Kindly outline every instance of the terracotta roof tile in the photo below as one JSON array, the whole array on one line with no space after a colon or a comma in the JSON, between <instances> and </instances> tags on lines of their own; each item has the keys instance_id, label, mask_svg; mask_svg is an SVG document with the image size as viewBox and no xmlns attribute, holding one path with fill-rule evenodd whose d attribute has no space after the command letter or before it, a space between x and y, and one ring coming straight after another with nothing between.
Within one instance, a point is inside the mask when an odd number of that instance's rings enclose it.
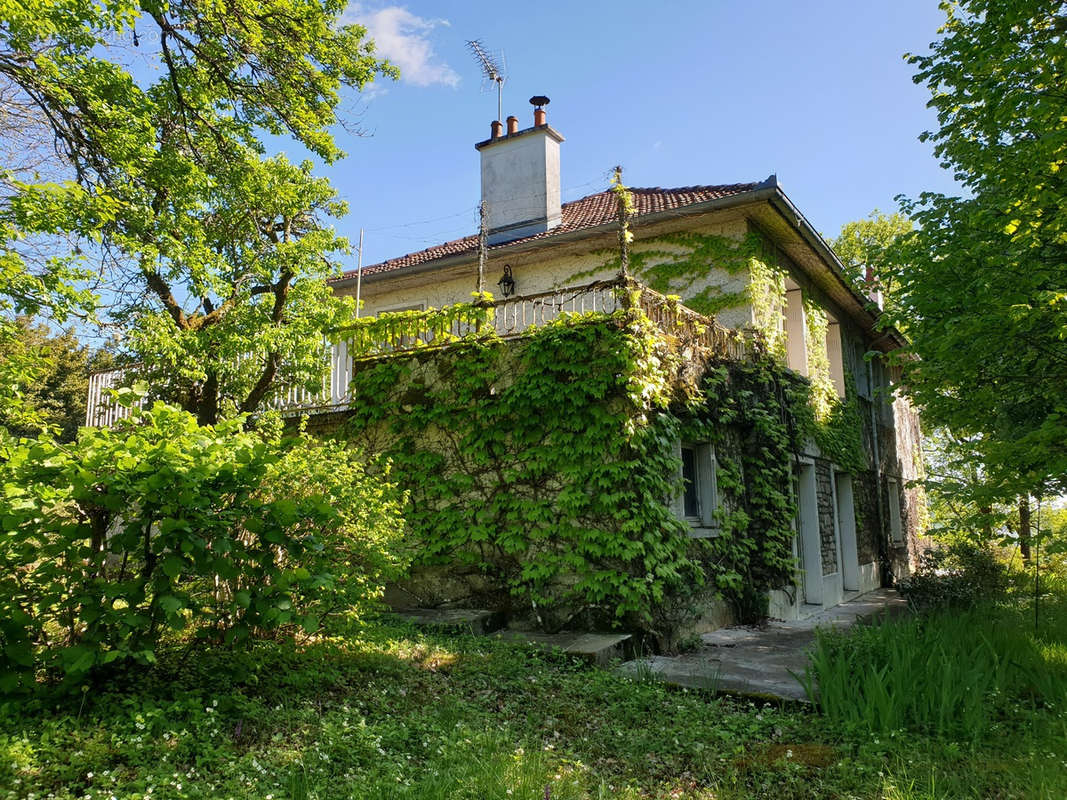
<instances>
[{"instance_id":1,"label":"terracotta roof tile","mask_svg":"<svg viewBox=\"0 0 1067 800\"><path fill-rule=\"evenodd\" d=\"M713 186L695 186L669 189L653 188L631 188L637 217L749 192L759 187L757 182ZM562 223L552 230L489 247L490 251L513 244L547 238L611 222L616 218L616 200L611 191L604 191L562 205ZM381 273L430 262L450 256L477 253L477 235L471 235L362 268L364 275ZM343 273L341 279L355 276L356 270Z\"/></svg>"}]
</instances>

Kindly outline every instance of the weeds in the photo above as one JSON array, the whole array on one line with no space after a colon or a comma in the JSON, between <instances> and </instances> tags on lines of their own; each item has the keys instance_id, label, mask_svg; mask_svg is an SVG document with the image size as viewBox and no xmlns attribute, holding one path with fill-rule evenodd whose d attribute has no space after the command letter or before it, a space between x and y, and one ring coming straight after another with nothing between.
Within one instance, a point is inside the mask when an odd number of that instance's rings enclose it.
<instances>
[{"instance_id":1,"label":"weeds","mask_svg":"<svg viewBox=\"0 0 1067 800\"><path fill-rule=\"evenodd\" d=\"M1067 698L1067 634L1063 604L1048 616L1059 621L1035 634L1026 610L989 605L964 612L937 612L846 632L819 631L808 670L802 680L809 695L829 720L855 730L880 733L907 729L945 737L974 740L989 736L1018 703L1059 708Z\"/></svg>"}]
</instances>

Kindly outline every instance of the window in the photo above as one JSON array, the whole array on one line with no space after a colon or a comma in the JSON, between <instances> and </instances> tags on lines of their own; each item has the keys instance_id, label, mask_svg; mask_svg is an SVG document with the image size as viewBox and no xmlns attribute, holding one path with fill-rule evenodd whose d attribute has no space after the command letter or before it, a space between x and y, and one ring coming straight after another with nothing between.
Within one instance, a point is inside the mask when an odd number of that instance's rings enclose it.
<instances>
[{"instance_id":1,"label":"window","mask_svg":"<svg viewBox=\"0 0 1067 800\"><path fill-rule=\"evenodd\" d=\"M707 443L692 443L684 442L679 444L680 469L683 486L681 494L677 501L676 514L691 525L694 535L711 535L718 526L714 513L718 506L715 457L713 447Z\"/></svg>"},{"instance_id":2,"label":"window","mask_svg":"<svg viewBox=\"0 0 1067 800\"><path fill-rule=\"evenodd\" d=\"M683 510L685 518L700 518L700 508L698 496L698 490L699 478L697 470L697 464L696 449L691 446L683 445L681 449L682 463L682 475L684 484L683 499Z\"/></svg>"},{"instance_id":3,"label":"window","mask_svg":"<svg viewBox=\"0 0 1067 800\"><path fill-rule=\"evenodd\" d=\"M838 397L844 399L846 395L846 390L844 368L844 358L840 325L836 320L830 317L825 338L825 344L830 370L830 376Z\"/></svg>"},{"instance_id":4,"label":"window","mask_svg":"<svg viewBox=\"0 0 1067 800\"><path fill-rule=\"evenodd\" d=\"M804 310L802 290L794 284L792 288L787 288L786 296L785 319L786 347L787 367L804 376L808 375L806 316Z\"/></svg>"},{"instance_id":5,"label":"window","mask_svg":"<svg viewBox=\"0 0 1067 800\"><path fill-rule=\"evenodd\" d=\"M891 539L894 544L900 545L904 543L904 539L901 515L901 500L900 485L898 481L894 479L887 479L888 490L889 520Z\"/></svg>"}]
</instances>

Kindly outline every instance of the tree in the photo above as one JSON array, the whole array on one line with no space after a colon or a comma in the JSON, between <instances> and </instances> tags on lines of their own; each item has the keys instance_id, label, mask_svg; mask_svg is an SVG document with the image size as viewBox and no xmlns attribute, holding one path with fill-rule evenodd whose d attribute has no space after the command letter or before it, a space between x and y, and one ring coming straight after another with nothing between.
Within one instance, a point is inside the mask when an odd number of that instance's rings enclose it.
<instances>
[{"instance_id":1,"label":"tree","mask_svg":"<svg viewBox=\"0 0 1067 800\"><path fill-rule=\"evenodd\" d=\"M847 277L854 287L868 292L871 280L876 281L882 292L884 305L893 307L894 283L890 267L892 246L901 238L913 230L913 222L898 212L886 215L875 209L868 218L846 223L832 243L833 250L844 265Z\"/></svg>"},{"instance_id":2,"label":"tree","mask_svg":"<svg viewBox=\"0 0 1067 800\"><path fill-rule=\"evenodd\" d=\"M989 489L1006 503L1027 495L1067 491L1067 248L1067 209L1063 168L1067 163L1066 18L1061 1L1041 0L964 0L942 4L948 18L929 54L907 57L918 69L915 80L929 86L940 127L923 135L968 193L964 197L930 193L903 200L903 211L917 223L918 231L904 239L895 272L900 317L907 319L915 360L905 364L905 383L930 424L944 426L971 444L982 463Z\"/></svg>"},{"instance_id":3,"label":"tree","mask_svg":"<svg viewBox=\"0 0 1067 800\"><path fill-rule=\"evenodd\" d=\"M255 409L278 381L317 383L325 366L321 329L349 310L324 289L322 279L338 269L332 258L348 246L328 227L328 219L345 211L326 182L311 175L310 166L264 156L263 136L289 136L327 164L342 156L331 135L342 87L362 88L376 77L396 75L392 66L376 58L362 26L338 24L346 4L337 0L228 0L213 4L184 0L163 4L119 0L108 4L58 3L5 5L0 30L0 94L6 109L24 109L41 121L58 154L62 179L38 180L36 169L8 175L0 215L4 229L29 237L75 237L72 257L92 255L107 298L106 316L134 332L129 345L167 395L208 423L223 414ZM24 265L25 254L12 246L0 239L5 264ZM131 42L157 70L133 67Z\"/></svg>"},{"instance_id":4,"label":"tree","mask_svg":"<svg viewBox=\"0 0 1067 800\"><path fill-rule=\"evenodd\" d=\"M20 316L11 327L12 336L0 339L0 361L11 363L21 356L30 360L30 365L21 373L24 377L32 376L33 380L12 388L19 390L21 403L0 406L0 425L16 436L33 437L44 431L51 432L59 442L73 442L79 427L84 426L89 372L95 369L107 369L113 365L114 359L109 352L101 350L95 353L80 343L71 329L54 335L47 325Z\"/></svg>"}]
</instances>

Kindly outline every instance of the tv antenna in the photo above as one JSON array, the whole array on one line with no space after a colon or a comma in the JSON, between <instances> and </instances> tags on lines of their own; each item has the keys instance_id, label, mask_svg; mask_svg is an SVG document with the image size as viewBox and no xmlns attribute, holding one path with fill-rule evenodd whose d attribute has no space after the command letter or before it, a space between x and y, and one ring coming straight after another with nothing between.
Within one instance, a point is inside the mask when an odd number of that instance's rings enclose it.
<instances>
[{"instance_id":1,"label":"tv antenna","mask_svg":"<svg viewBox=\"0 0 1067 800\"><path fill-rule=\"evenodd\" d=\"M485 81L496 84L498 99L498 114L497 121L502 121L502 89L506 79L501 63L504 61L502 52L495 56L489 53L480 40L471 40L466 43L481 68Z\"/></svg>"}]
</instances>

